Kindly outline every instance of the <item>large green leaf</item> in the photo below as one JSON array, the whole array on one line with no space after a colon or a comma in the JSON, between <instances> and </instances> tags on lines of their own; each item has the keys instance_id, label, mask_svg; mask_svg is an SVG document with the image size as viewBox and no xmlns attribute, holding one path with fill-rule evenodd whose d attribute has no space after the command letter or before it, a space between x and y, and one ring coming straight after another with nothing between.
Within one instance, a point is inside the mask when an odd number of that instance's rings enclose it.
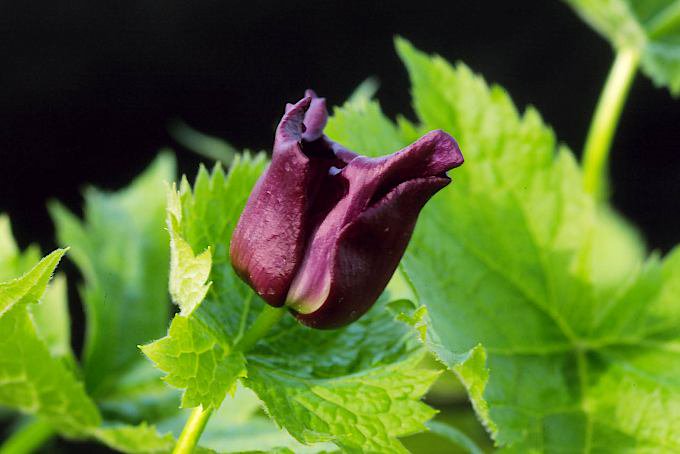
<instances>
[{"instance_id":1,"label":"large green leaf","mask_svg":"<svg viewBox=\"0 0 680 454\"><path fill-rule=\"evenodd\" d=\"M608 39L619 50L631 49L636 51L641 55L643 71L659 85L667 86L674 95L680 94L680 1L676 0L566 0L589 24Z\"/></svg>"},{"instance_id":2,"label":"large green leaf","mask_svg":"<svg viewBox=\"0 0 680 454\"><path fill-rule=\"evenodd\" d=\"M29 307L38 303L44 293L49 280L54 270L65 251L60 249L47 256L20 278L0 283L0 404L7 407L29 414L34 414L46 419L59 431L72 435L82 434L89 428L99 424L100 417L95 405L85 392L84 386L74 375L66 363L51 354L50 349L36 327Z\"/></svg>"},{"instance_id":3,"label":"large green leaf","mask_svg":"<svg viewBox=\"0 0 680 454\"><path fill-rule=\"evenodd\" d=\"M210 174L202 168L192 189L184 179L178 193L170 195L168 206L168 224L171 235L171 292L181 311L174 319L166 337L143 347L143 351L167 374L165 381L184 390L183 406L219 407L226 394L235 388L238 379L258 394L270 416L300 442L307 444L330 441L348 451L400 452L404 449L395 438L425 429L423 424L435 412L418 401L439 373L416 367L423 353L410 328L396 321L381 303L358 322L337 331L319 331L302 326L294 318L287 315L251 350L244 354L233 349L265 305L236 275L231 267L228 254L231 234L251 190L266 164L264 156L244 156L235 160L227 176L219 166Z\"/></svg>"},{"instance_id":4,"label":"large green leaf","mask_svg":"<svg viewBox=\"0 0 680 454\"><path fill-rule=\"evenodd\" d=\"M463 380L478 415L499 446L518 451L574 452L671 451L680 449L680 375L677 371L680 312L678 251L661 261L654 257L646 260L638 234L609 208L598 206L581 188L581 172L570 152L557 146L553 135L533 109L520 116L504 89L489 86L462 64L453 67L442 59L420 53L404 40L398 40L398 49L408 68L413 86L414 107L422 124L415 126L403 121L395 128L384 127L386 120L355 104L344 107L342 143L352 149L381 148L388 153L396 141L413 140L412 133L441 128L456 136L467 162L452 173L454 183L432 199L423 212L403 263L418 301L428 309L403 318L427 326L426 344Z\"/></svg>"},{"instance_id":5,"label":"large green leaf","mask_svg":"<svg viewBox=\"0 0 680 454\"><path fill-rule=\"evenodd\" d=\"M162 335L167 324L169 309L167 292L168 264L168 237L164 227L165 183L174 180L174 158L168 154L161 154L151 166L128 187L116 193L107 193L91 188L85 194L85 220L81 221L59 204L52 204L50 208L56 224L59 243L72 247L70 255L78 266L85 280L81 293L85 304L87 324L83 363L86 384L92 394L100 397L112 392L118 378L125 374L140 358L136 345Z\"/></svg>"},{"instance_id":6,"label":"large green leaf","mask_svg":"<svg viewBox=\"0 0 680 454\"><path fill-rule=\"evenodd\" d=\"M468 162L458 175L457 181L429 206L404 264L421 302L428 307L432 347L448 365L459 371L483 420L498 443L522 452L531 449L559 452L679 449L678 440L673 434L679 429L680 391L677 371L662 372L661 365L677 363L678 323L680 300L663 289L679 277L671 268L663 277L662 266L655 257L644 263L638 239L609 211L599 211L594 201L580 189L581 173L570 152L556 149L551 133L531 111L519 117L506 94L500 88L490 88L462 66L454 69L438 58L428 58L402 41L398 47L412 77L415 108L422 122L429 127L442 127L458 136ZM480 360L479 348L462 357L480 341L485 348L486 368ZM665 411L652 411L654 405L664 406Z\"/></svg>"},{"instance_id":7,"label":"large green leaf","mask_svg":"<svg viewBox=\"0 0 680 454\"><path fill-rule=\"evenodd\" d=\"M139 422L143 417L151 420L165 418L176 413L178 396L159 382L159 373L144 362L117 380L115 393L109 393L104 400L97 401L107 419L112 418L118 422L104 421L101 426L102 419L93 400L86 394L70 344L70 331L65 276L57 275L50 283L37 304L29 304L35 297L12 295L14 304L22 307L9 309L0 320L0 328L5 339L0 339L0 383L0 403L12 409L44 418L61 434L79 438L94 437L114 448L131 452L154 452L163 447L165 452L173 446L175 439L158 435L148 424L128 425L121 421ZM3 247L0 262L0 276L19 275L40 259L38 248L33 246L22 252L13 240L7 216L0 216L0 243ZM46 281L64 250L60 250L44 260L20 280L14 281L13 287L22 282L29 286L35 285L36 293L45 288ZM27 286L19 286L21 292L28 290Z\"/></svg>"}]
</instances>

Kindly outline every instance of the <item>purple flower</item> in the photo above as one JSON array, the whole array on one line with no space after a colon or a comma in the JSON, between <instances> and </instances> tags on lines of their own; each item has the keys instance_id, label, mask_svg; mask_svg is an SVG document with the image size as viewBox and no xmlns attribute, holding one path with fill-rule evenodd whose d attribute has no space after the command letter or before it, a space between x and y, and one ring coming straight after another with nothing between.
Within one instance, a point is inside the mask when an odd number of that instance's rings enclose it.
<instances>
[{"instance_id":1,"label":"purple flower","mask_svg":"<svg viewBox=\"0 0 680 454\"><path fill-rule=\"evenodd\" d=\"M463 157L454 138L442 131L430 132L411 145L390 155L378 158L360 156L329 140L322 132L328 118L324 100L308 89L305 97L295 105L288 104L276 132L272 161L256 185L241 216L231 241L231 260L236 271L265 301L274 306L288 305L301 322L315 328L336 328L355 321L370 308L385 288L407 247L420 211L429 198L451 181L445 172L462 164Z\"/></svg>"}]
</instances>

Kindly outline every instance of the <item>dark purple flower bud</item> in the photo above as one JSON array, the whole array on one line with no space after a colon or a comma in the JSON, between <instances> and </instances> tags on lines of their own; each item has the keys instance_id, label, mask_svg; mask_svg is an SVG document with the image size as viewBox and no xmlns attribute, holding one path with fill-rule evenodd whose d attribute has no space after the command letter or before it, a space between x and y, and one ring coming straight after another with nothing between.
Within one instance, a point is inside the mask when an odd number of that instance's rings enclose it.
<instances>
[{"instance_id":1,"label":"dark purple flower bud","mask_svg":"<svg viewBox=\"0 0 680 454\"><path fill-rule=\"evenodd\" d=\"M388 156L373 158L360 156L329 140L322 132L328 118L324 99L307 90L305 98L294 105L288 104L277 130L271 164L255 186L232 237L231 256L235 271L272 306L288 305L300 321L315 328L335 328L351 323L365 313L379 297L395 270L410 240L419 212L430 197L450 182L445 172L462 164L464 159L454 139L443 131L430 132L411 145Z\"/></svg>"}]
</instances>

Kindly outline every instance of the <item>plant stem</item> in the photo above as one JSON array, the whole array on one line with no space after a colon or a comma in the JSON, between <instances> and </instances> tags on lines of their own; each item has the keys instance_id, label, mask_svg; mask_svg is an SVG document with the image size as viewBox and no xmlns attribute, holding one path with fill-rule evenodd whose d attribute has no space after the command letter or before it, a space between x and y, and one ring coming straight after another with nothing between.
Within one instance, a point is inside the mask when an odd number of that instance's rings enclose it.
<instances>
[{"instance_id":1,"label":"plant stem","mask_svg":"<svg viewBox=\"0 0 680 454\"><path fill-rule=\"evenodd\" d=\"M212 413L212 408L204 411L200 405L199 407L194 408L185 425L174 449L172 454L189 454L193 452L204 429Z\"/></svg>"},{"instance_id":2,"label":"plant stem","mask_svg":"<svg viewBox=\"0 0 680 454\"><path fill-rule=\"evenodd\" d=\"M56 434L52 426L45 421L40 419L35 419L18 428L3 444L0 448L0 454L25 454L33 452L39 447Z\"/></svg>"},{"instance_id":3,"label":"plant stem","mask_svg":"<svg viewBox=\"0 0 680 454\"><path fill-rule=\"evenodd\" d=\"M234 348L239 351L246 352L252 348L281 318L286 312L286 308L284 307L277 308L267 304L247 331Z\"/></svg>"},{"instance_id":4,"label":"plant stem","mask_svg":"<svg viewBox=\"0 0 680 454\"><path fill-rule=\"evenodd\" d=\"M252 348L281 318L286 312L286 307L276 308L265 304L263 309L248 330L241 339L234 347L234 351L246 352ZM193 452L198 443L200 437L212 413L212 409L204 410L199 406L194 409L191 414L185 425L174 449L172 454L189 454Z\"/></svg>"},{"instance_id":5,"label":"plant stem","mask_svg":"<svg viewBox=\"0 0 680 454\"><path fill-rule=\"evenodd\" d=\"M587 192L602 200L606 195L606 164L614 133L619 120L625 100L628 94L632 81L637 70L640 56L638 49L623 49L618 52L598 102L586 141L583 154L584 178L584 186Z\"/></svg>"}]
</instances>

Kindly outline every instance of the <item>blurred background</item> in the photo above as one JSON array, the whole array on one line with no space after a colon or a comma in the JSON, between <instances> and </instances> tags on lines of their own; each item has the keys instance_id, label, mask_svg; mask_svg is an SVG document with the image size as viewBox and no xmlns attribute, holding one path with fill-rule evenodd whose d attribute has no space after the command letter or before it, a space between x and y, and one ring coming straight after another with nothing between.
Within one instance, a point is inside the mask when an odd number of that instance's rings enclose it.
<instances>
[{"instance_id":1,"label":"blurred background","mask_svg":"<svg viewBox=\"0 0 680 454\"><path fill-rule=\"evenodd\" d=\"M45 251L55 247L53 227L45 208L47 200L56 197L77 213L81 206L80 190L89 183L111 190L122 186L143 169L163 146L176 150L182 172L193 178L201 158L175 142L167 131L170 120L180 119L199 130L226 139L238 148L269 150L275 127L286 102L298 100L306 87L312 87L333 105L341 104L357 85L368 76L376 76L380 84L377 96L388 115L403 113L413 118L406 74L393 49L393 35L403 35L424 51L440 54L450 61L462 60L490 81L506 87L519 107L535 105L561 140L579 154L599 91L613 59L610 47L560 1L530 0L519 2L492 0L442 2L298 1L277 2L252 0L248 2L119 0L114 2L72 0L64 2L2 0L0 10L0 211L9 213L20 246L37 241ZM634 85L615 140L612 156L613 205L642 229L650 248L668 251L678 239L680 230L680 104L640 75ZM454 418L467 405L452 385L430 396ZM73 285L71 293L76 350L82 343L82 314ZM467 422L472 432L481 430L474 419Z\"/></svg>"}]
</instances>

